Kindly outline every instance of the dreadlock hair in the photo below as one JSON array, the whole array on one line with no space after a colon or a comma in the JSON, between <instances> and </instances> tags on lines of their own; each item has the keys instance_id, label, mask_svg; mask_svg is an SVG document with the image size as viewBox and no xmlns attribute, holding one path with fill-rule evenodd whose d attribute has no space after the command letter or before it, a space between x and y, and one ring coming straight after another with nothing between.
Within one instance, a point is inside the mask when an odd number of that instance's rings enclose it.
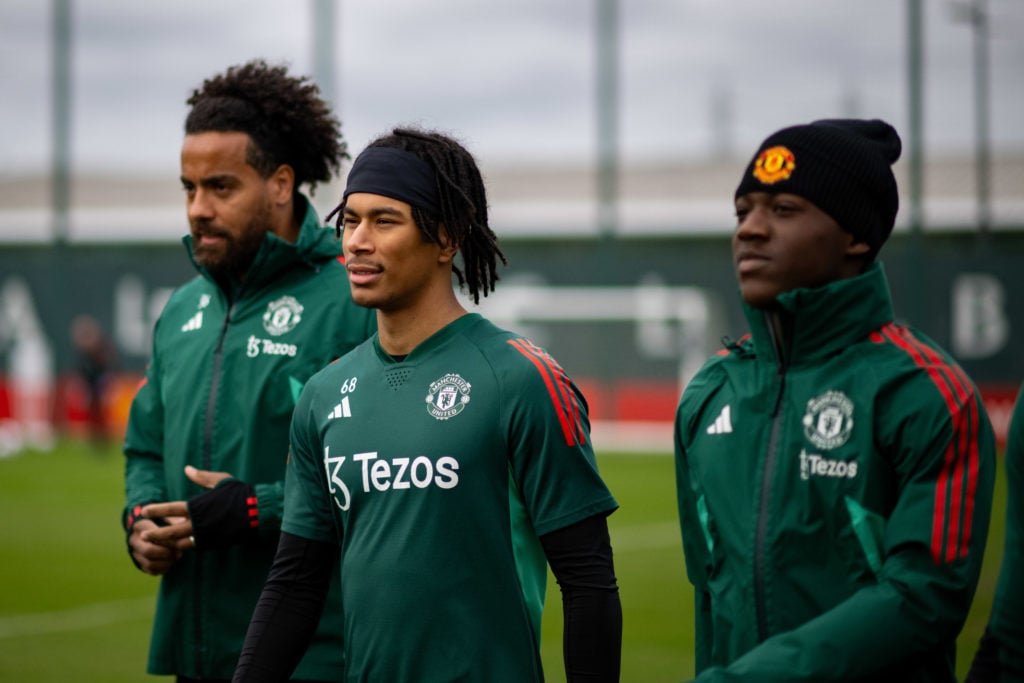
<instances>
[{"instance_id":1,"label":"dreadlock hair","mask_svg":"<svg viewBox=\"0 0 1024 683\"><path fill-rule=\"evenodd\" d=\"M243 64L229 67L226 72L205 80L201 89L195 89L186 102L191 108L185 123L185 135L206 132L244 132L252 139L247 150L247 161L265 179L284 163L295 172L295 192L302 184L309 183L311 195L318 183L327 181L340 170L342 160L348 158L347 147L342 137L339 120L332 114L330 107L320 96L319 88L306 77L291 77L284 65L270 66L260 58Z\"/></svg>"},{"instance_id":2,"label":"dreadlock hair","mask_svg":"<svg viewBox=\"0 0 1024 683\"><path fill-rule=\"evenodd\" d=\"M442 244L441 232L442 228L450 243L458 249L462 257L463 269L452 266L460 287L467 288L475 304L479 303L481 294L485 297L494 289L499 277L497 273L498 261L507 266L507 260L497 243L497 236L489 226L486 193L482 176L471 153L456 140L439 132L409 128L394 128L392 132L374 139L367 147L395 148L414 154L433 169L437 185L440 208L438 215L413 205L412 216L425 239L435 244ZM331 213L338 213L336 228L342 229L344 202Z\"/></svg>"}]
</instances>

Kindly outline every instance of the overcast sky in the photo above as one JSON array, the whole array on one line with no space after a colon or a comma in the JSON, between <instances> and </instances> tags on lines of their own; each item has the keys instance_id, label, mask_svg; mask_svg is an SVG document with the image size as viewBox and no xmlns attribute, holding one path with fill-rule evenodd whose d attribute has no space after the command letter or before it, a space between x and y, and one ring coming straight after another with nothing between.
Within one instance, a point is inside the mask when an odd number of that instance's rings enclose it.
<instances>
[{"instance_id":1,"label":"overcast sky","mask_svg":"<svg viewBox=\"0 0 1024 683\"><path fill-rule=\"evenodd\" d=\"M620 0L620 148L625 158L703 159L730 149L745 158L762 138L781 126L828 116L854 115L886 118L907 135L906 2L889 0ZM335 62L334 100L353 152L395 123L416 123L457 133L486 163L593 160L596 147L596 52L594 0L339 0L333 29ZM177 172L185 98L205 77L254 57L287 62L299 73L314 73L312 0L177 0L168 4L133 0L73 0L73 163L76 171ZM0 177L46 169L51 155L50 35L51 3L38 0L1 0L0 5ZM969 150L974 140L972 29L956 12L966 1L925 0L924 139L928 151ZM990 18L991 133L994 147L1024 150L1024 1L987 0Z\"/></svg>"}]
</instances>

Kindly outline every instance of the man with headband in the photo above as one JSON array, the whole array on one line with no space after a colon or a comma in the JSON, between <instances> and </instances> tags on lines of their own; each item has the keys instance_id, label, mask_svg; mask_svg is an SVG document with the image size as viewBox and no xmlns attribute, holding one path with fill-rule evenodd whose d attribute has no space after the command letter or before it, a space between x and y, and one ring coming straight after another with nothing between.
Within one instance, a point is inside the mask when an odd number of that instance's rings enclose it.
<instances>
[{"instance_id":1,"label":"man with headband","mask_svg":"<svg viewBox=\"0 0 1024 683\"><path fill-rule=\"evenodd\" d=\"M965 621L980 572L989 519L994 476L994 437L977 389L950 356L922 333L895 321L886 277L876 256L893 229L899 199L891 165L900 156L901 140L891 125L879 120L823 120L779 130L762 143L745 170L734 196L737 224L732 239L733 263L750 332L712 358L685 388L676 417L677 488L687 571L696 595L696 682L955 682L956 636Z\"/></svg>"},{"instance_id":2,"label":"man with headband","mask_svg":"<svg viewBox=\"0 0 1024 683\"><path fill-rule=\"evenodd\" d=\"M340 571L344 607L347 681L481 681L519 683L544 680L538 644L548 562L560 585L565 619L564 652L567 681L618 681L621 638L621 613L606 518L618 506L599 475L590 439L586 400L553 357L527 339L497 327L459 303L452 275L476 303L494 289L503 255L488 224L486 191L474 159L455 139L430 131L398 129L376 140L357 158L349 175L338 217L354 301L377 310L378 335L309 380L293 418L282 543L248 633L235 681L277 681L285 677L301 653L319 611L329 578Z\"/></svg>"},{"instance_id":3,"label":"man with headband","mask_svg":"<svg viewBox=\"0 0 1024 683\"><path fill-rule=\"evenodd\" d=\"M151 361L131 408L125 444L127 501L122 518L132 559L140 570L161 577L148 664L151 675L175 675L178 681L226 681L233 673L254 606L272 561L279 537L290 419L301 386L315 372L371 335L375 319L351 301L339 244L331 229L323 228L300 187L328 181L347 154L337 120L313 83L289 75L285 68L254 60L206 80L189 98L180 172L191 233L183 239L199 275L173 293L155 327ZM295 672L301 680L336 681L344 668L339 617L331 611ZM336 584L327 600L337 608L340 596Z\"/></svg>"}]
</instances>

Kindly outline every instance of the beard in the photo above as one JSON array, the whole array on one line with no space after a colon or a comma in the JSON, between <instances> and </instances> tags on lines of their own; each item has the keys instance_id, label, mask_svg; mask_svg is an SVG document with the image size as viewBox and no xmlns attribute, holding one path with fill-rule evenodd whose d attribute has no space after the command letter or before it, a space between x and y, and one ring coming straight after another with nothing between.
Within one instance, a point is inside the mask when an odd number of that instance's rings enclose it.
<instances>
[{"instance_id":1,"label":"beard","mask_svg":"<svg viewBox=\"0 0 1024 683\"><path fill-rule=\"evenodd\" d=\"M218 280L227 279L242 280L251 265L264 241L267 232L271 231L270 208L265 203L249 219L237 235L204 221L197 221L192 224L191 229L193 240L193 256L197 264L209 272L212 277ZM224 238L223 244L214 246L200 244L200 235L208 235Z\"/></svg>"}]
</instances>

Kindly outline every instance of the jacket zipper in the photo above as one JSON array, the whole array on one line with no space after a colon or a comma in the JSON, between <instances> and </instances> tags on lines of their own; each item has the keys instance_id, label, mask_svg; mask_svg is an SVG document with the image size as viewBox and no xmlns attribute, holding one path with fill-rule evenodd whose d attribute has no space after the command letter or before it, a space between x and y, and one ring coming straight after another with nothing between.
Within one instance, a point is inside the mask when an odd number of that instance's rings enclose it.
<instances>
[{"instance_id":1,"label":"jacket zipper","mask_svg":"<svg viewBox=\"0 0 1024 683\"><path fill-rule=\"evenodd\" d=\"M767 532L771 482L775 465L782 420L782 399L785 391L786 363L779 338L769 316L768 330L776 354L777 366L778 388L771 414L772 421L762 477L755 537L754 560L754 587L758 642L762 642L769 636L766 609L764 566L765 562L765 545Z\"/></svg>"},{"instance_id":2,"label":"jacket zipper","mask_svg":"<svg viewBox=\"0 0 1024 683\"><path fill-rule=\"evenodd\" d=\"M224 318L214 353L210 392L209 392L204 426L201 462L203 470L212 470L212 448L213 430L216 411L216 401L219 389L224 342L232 319L236 303L232 301ZM195 565L195 599L194 616L196 668L199 679L203 678L204 670L202 655L203 631L202 608L203 564L201 555L197 555Z\"/></svg>"}]
</instances>

